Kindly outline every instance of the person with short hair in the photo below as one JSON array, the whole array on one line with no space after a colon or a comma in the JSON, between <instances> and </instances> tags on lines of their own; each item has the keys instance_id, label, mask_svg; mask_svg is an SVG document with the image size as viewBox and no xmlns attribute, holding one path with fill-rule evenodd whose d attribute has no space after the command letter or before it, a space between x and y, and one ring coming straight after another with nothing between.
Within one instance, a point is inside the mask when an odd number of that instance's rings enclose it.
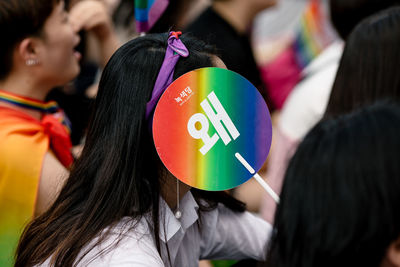
<instances>
[{"instance_id":1,"label":"person with short hair","mask_svg":"<svg viewBox=\"0 0 400 267\"><path fill-rule=\"evenodd\" d=\"M76 77L80 70L79 64L80 54L74 51L80 40L70 24L68 14L64 9L64 2L60 0L47 1L3 0L0 4L0 30L2 37L0 44L0 230L0 266L9 266L13 265L13 255L24 226L35 216L45 211L52 203L62 185L73 160L69 130L69 122L56 102L45 102L46 95L53 87L63 85Z\"/></svg>"}]
</instances>

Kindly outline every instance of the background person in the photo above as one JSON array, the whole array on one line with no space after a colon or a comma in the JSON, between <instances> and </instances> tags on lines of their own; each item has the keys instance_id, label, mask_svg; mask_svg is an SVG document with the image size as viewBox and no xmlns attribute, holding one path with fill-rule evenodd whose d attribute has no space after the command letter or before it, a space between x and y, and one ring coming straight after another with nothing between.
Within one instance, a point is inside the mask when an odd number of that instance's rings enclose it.
<instances>
[{"instance_id":1,"label":"background person","mask_svg":"<svg viewBox=\"0 0 400 267\"><path fill-rule=\"evenodd\" d=\"M68 121L55 102L44 103L46 95L53 87L62 85L73 79L80 72L79 64L80 54L74 50L79 42L79 38L68 20L68 14L64 9L64 1L38 1L9 0L0 2L0 31L3 37L0 43L0 181L0 266L11 266L13 262L13 254L20 235L26 223L35 216L45 211L52 203L62 185L73 160L68 130Z\"/></svg>"},{"instance_id":2,"label":"background person","mask_svg":"<svg viewBox=\"0 0 400 267\"><path fill-rule=\"evenodd\" d=\"M296 150L297 146L306 134L324 115L332 90L339 65L350 64L354 66L351 71L346 67L346 71L341 73L336 79L344 79L348 84L342 83L343 87L339 90L345 94L351 94L365 90L365 78L373 81L372 85L374 91L385 90L383 80L387 83L391 84L390 89L396 84L398 75L394 74L397 64L393 60L383 61L387 58L394 59L398 58L398 49L393 47L398 41L396 26L390 26L389 22L385 24L386 30L379 33L377 27L368 34L368 38L361 37L358 33L357 46L352 45L352 51L346 54L346 63L339 62L343 51L343 43L335 42L324 51L308 67L311 74L295 87L282 109L274 134L274 146L271 150L269 168L266 176L270 184L278 193L281 189L282 181L289 161ZM350 33L360 21L377 12L391 6L395 6L400 4L399 0L330 0L330 12L333 25L343 40L347 40ZM276 205L272 198L265 195L261 207L262 217L271 222L273 219ZM354 78L355 72L366 73L362 70L367 68L371 70L376 69L377 73L366 76ZM357 66L350 62L361 62L360 58L368 54L372 55L373 61L365 61ZM377 50L365 50L370 44L375 46ZM385 42L377 44L379 38L385 38ZM388 36L386 31L391 31L392 35ZM381 64L381 69L376 68L377 64ZM360 98L360 104L365 104Z\"/></svg>"},{"instance_id":3,"label":"background person","mask_svg":"<svg viewBox=\"0 0 400 267\"><path fill-rule=\"evenodd\" d=\"M268 252L266 266L283 267L316 267L345 266L387 267L400 266L400 217L398 213L400 202L400 170L399 159L400 143L398 137L400 133L400 110L399 105L383 103L350 114L328 119L317 124L300 144L288 167L281 196L281 201L276 212L273 235Z\"/></svg>"},{"instance_id":4,"label":"background person","mask_svg":"<svg viewBox=\"0 0 400 267\"><path fill-rule=\"evenodd\" d=\"M266 9L275 5L277 0L214 0L209 8L208 8L186 28L186 31L191 33L198 38L206 42L216 46L222 59L230 70L234 71L242 75L252 83L257 88L267 101L268 106L271 110L275 108L270 103L265 89L261 80L259 71L254 57L252 48L250 43L249 30L257 14Z\"/></svg>"}]
</instances>

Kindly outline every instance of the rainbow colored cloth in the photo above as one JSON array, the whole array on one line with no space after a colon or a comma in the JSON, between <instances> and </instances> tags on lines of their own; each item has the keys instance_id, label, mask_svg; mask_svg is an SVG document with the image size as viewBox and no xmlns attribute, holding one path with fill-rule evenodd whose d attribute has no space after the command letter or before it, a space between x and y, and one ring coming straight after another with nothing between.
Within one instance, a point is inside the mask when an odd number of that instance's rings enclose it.
<instances>
[{"instance_id":1,"label":"rainbow colored cloth","mask_svg":"<svg viewBox=\"0 0 400 267\"><path fill-rule=\"evenodd\" d=\"M33 216L37 192L43 159L49 147L49 138L44 132L41 125L35 122L33 118L20 112L7 108L0 107L0 266L12 266L13 262L13 256L20 236L24 227Z\"/></svg>"},{"instance_id":2,"label":"rainbow colored cloth","mask_svg":"<svg viewBox=\"0 0 400 267\"><path fill-rule=\"evenodd\" d=\"M61 141L66 138L70 142L68 132L57 118L57 113L53 114L44 115L43 119L40 121L17 109L0 106L0 266L13 266L15 250L23 230L27 223L33 218L37 195L44 157L47 151L52 150L60 161L67 167L71 164L72 157L66 145L62 144L64 151L56 153L54 147L60 146L60 139L57 135L57 130L61 135ZM0 100L17 106L21 106L32 109L36 109L42 104L38 101L20 97L0 90Z\"/></svg>"},{"instance_id":3,"label":"rainbow colored cloth","mask_svg":"<svg viewBox=\"0 0 400 267\"><path fill-rule=\"evenodd\" d=\"M328 22L328 16L322 6L321 0L310 0L310 1L303 14L300 21L300 25L298 29L294 40L293 47L299 67L303 69L331 43L333 42L335 38Z\"/></svg>"},{"instance_id":4,"label":"rainbow colored cloth","mask_svg":"<svg viewBox=\"0 0 400 267\"><path fill-rule=\"evenodd\" d=\"M142 33L146 32L150 30L165 11L169 4L169 0L135 0L135 11L136 29L138 33Z\"/></svg>"}]
</instances>

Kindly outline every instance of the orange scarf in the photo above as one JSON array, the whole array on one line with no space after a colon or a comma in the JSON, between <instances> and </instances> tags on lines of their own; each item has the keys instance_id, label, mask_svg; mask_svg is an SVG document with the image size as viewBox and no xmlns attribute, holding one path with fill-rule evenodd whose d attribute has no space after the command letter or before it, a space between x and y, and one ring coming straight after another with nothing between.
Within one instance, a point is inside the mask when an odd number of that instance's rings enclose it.
<instances>
[{"instance_id":1,"label":"orange scarf","mask_svg":"<svg viewBox=\"0 0 400 267\"><path fill-rule=\"evenodd\" d=\"M18 110L6 107L0 107L0 266L12 266L14 262L13 257L20 236L25 226L33 217L39 183L44 157L50 148L63 165L68 168L72 164L73 160L71 152L72 147L68 131L60 121L63 114L60 110L54 114L46 114L41 121L38 120Z\"/></svg>"}]
</instances>

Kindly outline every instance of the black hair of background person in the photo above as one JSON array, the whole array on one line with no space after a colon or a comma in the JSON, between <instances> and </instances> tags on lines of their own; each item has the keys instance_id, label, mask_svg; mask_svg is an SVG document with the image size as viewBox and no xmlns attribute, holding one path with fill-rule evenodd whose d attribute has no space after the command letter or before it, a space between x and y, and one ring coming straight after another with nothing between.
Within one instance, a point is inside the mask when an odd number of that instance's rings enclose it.
<instances>
[{"instance_id":1,"label":"black hair of background person","mask_svg":"<svg viewBox=\"0 0 400 267\"><path fill-rule=\"evenodd\" d=\"M69 266L78 262L82 254L78 257L81 250L107 227L115 224L126 216L139 220L148 212L152 213L153 235L158 250L160 253L159 226L159 204L161 185L163 184L161 172L166 171L155 150L154 145L145 116L146 103L150 99L157 75L164 58L168 34L148 35L130 41L116 51L107 64L103 72L95 105L94 115L90 123L85 146L81 156L73 166L70 176L55 202L46 213L36 219L26 228L18 248L16 266L32 266L42 262L53 255L55 266ZM213 66L212 57L214 50L200 41L182 34L181 39L190 52L189 57L180 59L175 67L174 79L191 70L201 67ZM245 205L224 192L209 192L192 189L192 193L197 201L202 197L208 204L198 202L200 209L200 226L201 228L201 212L216 208L217 203L224 203L228 208L240 212L245 211ZM104 239L100 238L94 246ZM103 237L110 233L105 231Z\"/></svg>"},{"instance_id":2,"label":"black hair of background person","mask_svg":"<svg viewBox=\"0 0 400 267\"><path fill-rule=\"evenodd\" d=\"M400 215L398 211L400 204L400 138L400 108L398 104L379 103L348 115L344 115L336 119L331 119L318 123L305 138L298 148L287 169L280 202L275 218L274 230L267 258L267 266L280 267L352 267L356 266L371 267L379 267L386 254L389 245L400 237Z\"/></svg>"},{"instance_id":3,"label":"black hair of background person","mask_svg":"<svg viewBox=\"0 0 400 267\"><path fill-rule=\"evenodd\" d=\"M396 6L382 11L362 21L349 36L346 42L344 50L325 114L325 117L335 116L349 112L359 107L373 102L381 98L389 98L400 100L400 21L400 6Z\"/></svg>"},{"instance_id":4,"label":"black hair of background person","mask_svg":"<svg viewBox=\"0 0 400 267\"><path fill-rule=\"evenodd\" d=\"M221 58L224 62L229 70L235 71L243 76L251 82L259 91L263 96L267 103L271 112L274 108L269 100L265 86L262 81L258 67L254 57L250 40L250 36L238 32L211 7L209 7L185 29L185 32L192 34L196 37L210 44L215 45Z\"/></svg>"},{"instance_id":5,"label":"black hair of background person","mask_svg":"<svg viewBox=\"0 0 400 267\"><path fill-rule=\"evenodd\" d=\"M329 0L329 5L331 21L332 22L340 37L344 40L346 40L349 34L360 21L365 18L379 11L396 5L400 5L400 0Z\"/></svg>"}]
</instances>

